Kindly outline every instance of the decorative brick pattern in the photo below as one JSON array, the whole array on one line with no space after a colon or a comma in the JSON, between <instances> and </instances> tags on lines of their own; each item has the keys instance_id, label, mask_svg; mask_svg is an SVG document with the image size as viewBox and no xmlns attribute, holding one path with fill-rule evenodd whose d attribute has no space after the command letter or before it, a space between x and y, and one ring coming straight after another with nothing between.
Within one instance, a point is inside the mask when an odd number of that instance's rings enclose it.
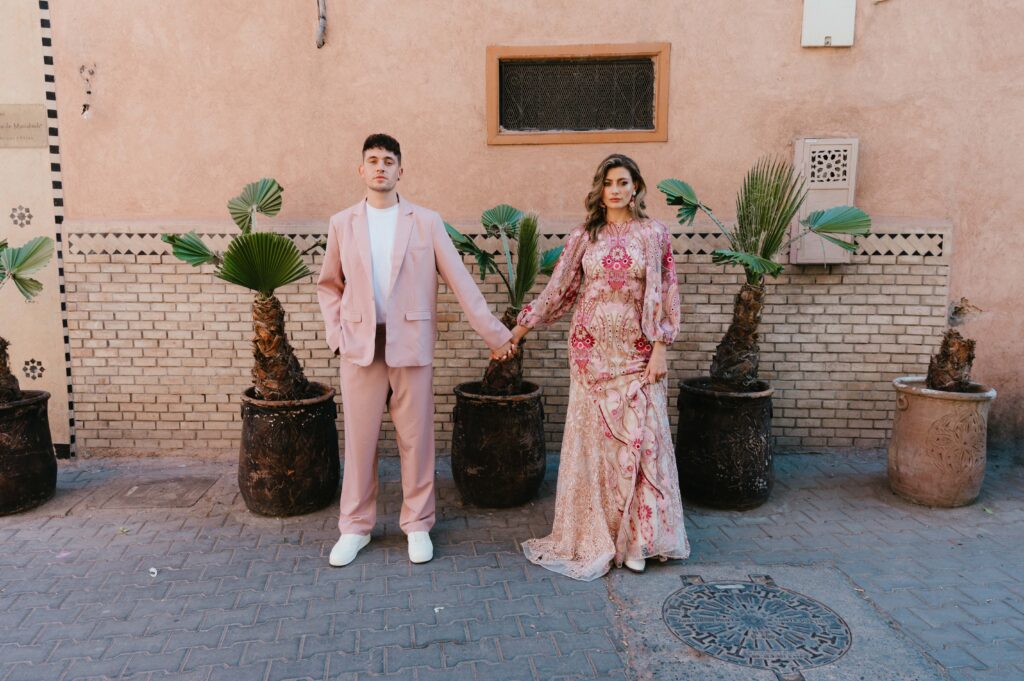
<instances>
[{"instance_id":1,"label":"decorative brick pattern","mask_svg":"<svg viewBox=\"0 0 1024 681\"><path fill-rule=\"evenodd\" d=\"M136 451L237 449L239 432L239 395L249 384L250 295L174 259L155 231L146 232L72 233L65 258L71 347L77 397L75 406L79 441L88 450L129 449ZM849 266L794 266L770 284L762 326L762 376L775 386L774 434L780 449L837 450L882 447L887 443L894 401L890 381L897 376L923 373L945 325L949 268L945 228L880 231L868 238ZM673 380L706 372L712 354L730 319L733 296L742 281L739 273L711 264L709 253L723 241L715 232L686 232L673 235L683 300L684 326L668 357ZM487 363L485 348L465 320L451 292L441 284L435 368L438 449L449 449L454 384L479 379ZM567 401L566 318L550 329L537 331L527 340L527 377L544 387L548 447L559 449ZM280 291L290 337L309 378L338 387L337 360L327 351L313 279ZM321 268L320 234L297 230L292 235L314 273ZM477 283L498 313L505 305L498 280ZM394 428L385 418L382 451L394 453ZM204 235L214 248L223 248L229 237L225 231ZM553 233L542 238L543 249L562 242L564 234ZM477 236L480 246L497 250L495 239ZM676 419L674 390L669 414Z\"/></svg>"}]
</instances>

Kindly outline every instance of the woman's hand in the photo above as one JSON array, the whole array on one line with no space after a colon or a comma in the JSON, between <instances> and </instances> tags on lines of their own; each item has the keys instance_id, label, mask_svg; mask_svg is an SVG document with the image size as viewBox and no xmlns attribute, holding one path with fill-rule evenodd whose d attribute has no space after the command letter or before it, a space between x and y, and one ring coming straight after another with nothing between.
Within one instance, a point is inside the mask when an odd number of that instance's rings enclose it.
<instances>
[{"instance_id":1,"label":"woman's hand","mask_svg":"<svg viewBox=\"0 0 1024 681\"><path fill-rule=\"evenodd\" d=\"M646 368L643 374L643 378L646 383L652 384L665 378L667 372L666 347L664 343L656 342L654 346Z\"/></svg>"},{"instance_id":2,"label":"woman's hand","mask_svg":"<svg viewBox=\"0 0 1024 681\"><path fill-rule=\"evenodd\" d=\"M517 324L512 330L512 343L517 346L523 337L531 330L527 327Z\"/></svg>"},{"instance_id":3,"label":"woman's hand","mask_svg":"<svg viewBox=\"0 0 1024 681\"><path fill-rule=\"evenodd\" d=\"M503 362L509 359L514 355L516 348L515 343L511 340L506 342L503 346L490 352L490 359L493 361L499 361Z\"/></svg>"}]
</instances>

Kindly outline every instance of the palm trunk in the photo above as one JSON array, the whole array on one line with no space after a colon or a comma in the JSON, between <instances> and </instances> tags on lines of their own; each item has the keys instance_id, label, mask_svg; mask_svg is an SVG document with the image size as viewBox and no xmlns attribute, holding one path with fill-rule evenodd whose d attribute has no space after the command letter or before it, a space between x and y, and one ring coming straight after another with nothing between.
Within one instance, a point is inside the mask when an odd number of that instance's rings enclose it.
<instances>
[{"instance_id":1,"label":"palm trunk","mask_svg":"<svg viewBox=\"0 0 1024 681\"><path fill-rule=\"evenodd\" d=\"M309 397L309 384L289 342L285 330L283 308L275 295L264 299L258 298L254 301L252 310L254 333L252 344L255 362L252 372L256 398L266 400L294 400Z\"/></svg>"},{"instance_id":2,"label":"palm trunk","mask_svg":"<svg viewBox=\"0 0 1024 681\"><path fill-rule=\"evenodd\" d=\"M733 319L723 339L716 349L711 368L712 389L733 392L740 392L752 390L756 384L759 363L758 328L764 303L765 291L763 283L757 287L746 282L734 299Z\"/></svg>"},{"instance_id":3,"label":"palm trunk","mask_svg":"<svg viewBox=\"0 0 1024 681\"><path fill-rule=\"evenodd\" d=\"M953 392L964 392L968 390L970 383L970 373L975 354L975 341L971 339L966 339L958 332L953 329L946 329L939 352L930 359L926 383L927 387L932 389Z\"/></svg>"},{"instance_id":4,"label":"palm trunk","mask_svg":"<svg viewBox=\"0 0 1024 681\"><path fill-rule=\"evenodd\" d=\"M522 393L523 370L522 365L523 358L522 341L520 341L519 348L511 358L505 361L499 361L491 360L485 372L481 385L481 392L486 395L508 396ZM514 308L508 307L503 315L502 321L508 329L514 328L516 324L517 312Z\"/></svg>"},{"instance_id":5,"label":"palm trunk","mask_svg":"<svg viewBox=\"0 0 1024 681\"><path fill-rule=\"evenodd\" d=\"M10 369L9 360L7 349L9 345L8 341L0 337L0 403L13 402L21 399L22 395L20 388L19 382Z\"/></svg>"}]
</instances>

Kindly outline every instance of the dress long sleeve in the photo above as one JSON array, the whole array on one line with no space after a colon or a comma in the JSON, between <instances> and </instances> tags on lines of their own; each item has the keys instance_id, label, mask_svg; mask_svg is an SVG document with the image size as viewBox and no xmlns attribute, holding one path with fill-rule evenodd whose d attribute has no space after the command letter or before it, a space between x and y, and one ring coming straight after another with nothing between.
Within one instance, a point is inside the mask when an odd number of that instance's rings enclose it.
<instances>
[{"instance_id":1,"label":"dress long sleeve","mask_svg":"<svg viewBox=\"0 0 1024 681\"><path fill-rule=\"evenodd\" d=\"M681 306L678 282L669 232L660 222L652 221L652 230L647 248L647 282L641 319L643 332L650 341L671 344L679 331L681 320Z\"/></svg>"},{"instance_id":2,"label":"dress long sleeve","mask_svg":"<svg viewBox=\"0 0 1024 681\"><path fill-rule=\"evenodd\" d=\"M583 279L583 257L589 240L586 230L582 227L578 227L568 235L563 251L544 290L530 303L523 307L516 321L521 325L530 328L552 324L570 310L578 297Z\"/></svg>"}]
</instances>

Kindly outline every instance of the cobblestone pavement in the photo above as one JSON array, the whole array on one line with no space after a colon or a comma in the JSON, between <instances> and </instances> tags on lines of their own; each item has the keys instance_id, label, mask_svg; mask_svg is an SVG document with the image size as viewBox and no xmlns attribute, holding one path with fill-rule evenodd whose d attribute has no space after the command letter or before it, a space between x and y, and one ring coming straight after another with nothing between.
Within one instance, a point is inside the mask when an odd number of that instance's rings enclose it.
<instances>
[{"instance_id":1,"label":"cobblestone pavement","mask_svg":"<svg viewBox=\"0 0 1024 681\"><path fill-rule=\"evenodd\" d=\"M262 519L247 512L238 496L233 462L172 458L94 458L61 463L58 497L36 510L0 520L0 681L98 679L164 680L407 679L540 680L570 678L634 679L641 675L630 662L647 654L672 655L672 650L644 651L628 635L616 585L649 576L623 574L589 583L574 582L526 563L517 542L549 531L553 506L553 466L538 502L516 509L495 512L463 507L441 460L434 561L411 566L397 523L400 496L395 461L383 461L382 518L372 542L349 568L330 569L325 558L337 535L335 509L286 520ZM693 554L690 561L653 565L648 572L690 574L732 564L810 566L841 573L897 638L908 642L941 679L1006 681L1024 678L1024 462L1017 453L992 454L982 498L973 506L954 510L923 509L898 500L888 491L882 454L778 456L776 488L768 505L743 513L686 509ZM127 491L146 482L186 477L207 479L198 492L214 481L197 502L185 508L135 508ZM714 678L721 662L708 659L706 678ZM651 593L657 611L667 594Z\"/></svg>"}]
</instances>

